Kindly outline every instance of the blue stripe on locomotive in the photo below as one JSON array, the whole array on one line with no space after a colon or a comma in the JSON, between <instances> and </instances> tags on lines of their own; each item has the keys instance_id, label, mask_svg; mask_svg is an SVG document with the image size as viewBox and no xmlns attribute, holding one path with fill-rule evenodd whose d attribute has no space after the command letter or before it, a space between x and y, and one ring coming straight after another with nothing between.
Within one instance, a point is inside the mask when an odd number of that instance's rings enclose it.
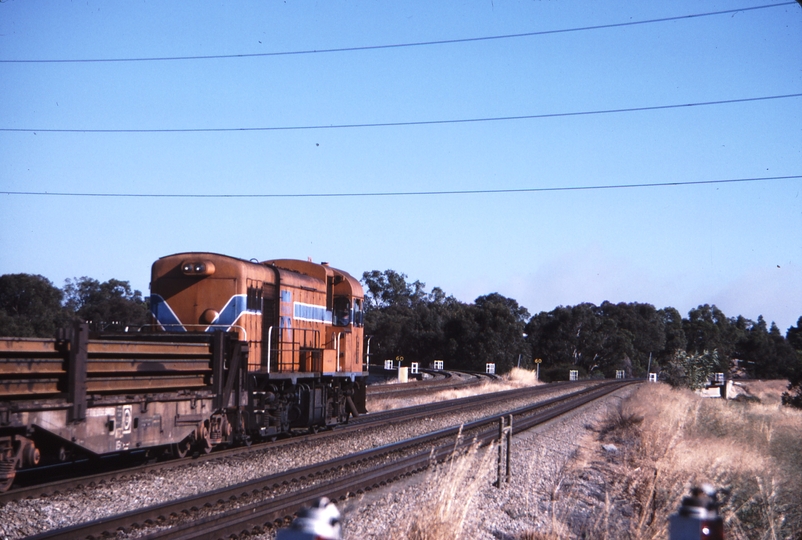
<instances>
[{"instance_id":1,"label":"blue stripe on locomotive","mask_svg":"<svg viewBox=\"0 0 802 540\"><path fill-rule=\"evenodd\" d=\"M150 303L151 313L156 321L165 331L180 332L187 330L164 299L164 298L157 294L151 294L150 299Z\"/></svg>"},{"instance_id":2,"label":"blue stripe on locomotive","mask_svg":"<svg viewBox=\"0 0 802 540\"><path fill-rule=\"evenodd\" d=\"M229 328L236 323L242 314L246 312L261 313L258 311L248 311L246 308L246 295L233 295L212 323L205 331L212 332L222 327ZM188 331L161 295L151 294L151 312L155 320L165 331L178 332L184 332Z\"/></svg>"},{"instance_id":3,"label":"blue stripe on locomotive","mask_svg":"<svg viewBox=\"0 0 802 540\"><path fill-rule=\"evenodd\" d=\"M211 332L218 330L220 326L230 327L235 324L242 314L247 311L246 306L247 302L246 295L236 295L231 297L212 324L206 331Z\"/></svg>"}]
</instances>

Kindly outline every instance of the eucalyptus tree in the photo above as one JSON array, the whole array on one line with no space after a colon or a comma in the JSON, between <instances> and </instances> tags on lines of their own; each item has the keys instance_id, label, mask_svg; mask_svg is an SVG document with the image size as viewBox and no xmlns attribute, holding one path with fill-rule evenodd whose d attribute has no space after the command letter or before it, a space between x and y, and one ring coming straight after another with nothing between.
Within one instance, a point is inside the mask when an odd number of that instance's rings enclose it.
<instances>
[{"instance_id":1,"label":"eucalyptus tree","mask_svg":"<svg viewBox=\"0 0 802 540\"><path fill-rule=\"evenodd\" d=\"M71 313L62 306L63 292L44 276L20 273L0 275L0 336L13 337L53 337L57 329L70 321Z\"/></svg>"}]
</instances>

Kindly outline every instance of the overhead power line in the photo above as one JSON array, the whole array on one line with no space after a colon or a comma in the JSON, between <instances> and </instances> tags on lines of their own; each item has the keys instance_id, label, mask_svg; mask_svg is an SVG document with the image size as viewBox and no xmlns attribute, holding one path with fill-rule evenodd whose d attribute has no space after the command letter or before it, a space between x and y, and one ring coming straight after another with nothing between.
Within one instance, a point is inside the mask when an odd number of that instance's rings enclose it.
<instances>
[{"instance_id":1,"label":"overhead power line","mask_svg":"<svg viewBox=\"0 0 802 540\"><path fill-rule=\"evenodd\" d=\"M10 59L0 60L0 63L83 63L170 61L249 58L279 56L350 52L428 46L464 43L530 37L556 34L615 28L683 20L765 9L796 4L795 0L780 3L726 10L618 23L511 34L490 36L393 44L358 46L337 48L255 53L158 57L105 58L73 59Z\"/></svg>"},{"instance_id":2,"label":"overhead power line","mask_svg":"<svg viewBox=\"0 0 802 540\"><path fill-rule=\"evenodd\" d=\"M256 127L211 128L165 128L143 129L81 129L73 128L65 129L43 128L0 128L0 132L82 133L166 133L231 132L311 130L358 128L394 127L449 124L489 122L538 119L594 115L662 110L719 105L742 103L802 97L802 93L789 94L689 103L625 108L540 114L476 118L372 123L335 124L323 125Z\"/></svg>"},{"instance_id":3,"label":"overhead power line","mask_svg":"<svg viewBox=\"0 0 802 540\"><path fill-rule=\"evenodd\" d=\"M625 184L531 188L505 189L455 190L431 191L387 192L321 193L265 194L161 194L113 193L94 193L31 191L0 191L0 194L18 196L79 197L120 198L152 198L215 199L270 198L333 198L378 197L427 196L530 193L570 191L584 191L642 188L685 186L738 183L776 181L796 179L802 179L802 175L762 177L732 179Z\"/></svg>"}]
</instances>

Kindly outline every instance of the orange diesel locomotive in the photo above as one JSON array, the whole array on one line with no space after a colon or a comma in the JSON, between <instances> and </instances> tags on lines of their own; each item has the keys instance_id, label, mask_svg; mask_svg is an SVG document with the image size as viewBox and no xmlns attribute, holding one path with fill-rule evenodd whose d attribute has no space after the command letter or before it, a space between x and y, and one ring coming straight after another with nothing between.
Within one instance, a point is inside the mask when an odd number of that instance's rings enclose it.
<instances>
[{"instance_id":1,"label":"orange diesel locomotive","mask_svg":"<svg viewBox=\"0 0 802 540\"><path fill-rule=\"evenodd\" d=\"M151 311L158 329L168 332L213 332L219 330L236 334L240 342L247 343L246 393L248 405L242 410L245 433L269 436L301 427L314 428L347 421L349 414L365 413L365 391L362 376L363 310L363 290L359 282L349 274L323 263L281 259L258 263L210 253L182 253L161 258L153 264L151 286Z\"/></svg>"}]
</instances>

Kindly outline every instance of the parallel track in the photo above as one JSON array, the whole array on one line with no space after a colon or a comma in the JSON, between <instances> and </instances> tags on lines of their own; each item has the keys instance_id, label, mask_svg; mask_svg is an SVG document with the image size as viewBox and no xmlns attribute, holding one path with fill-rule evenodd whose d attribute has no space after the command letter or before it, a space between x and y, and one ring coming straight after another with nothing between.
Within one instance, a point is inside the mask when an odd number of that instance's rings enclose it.
<instances>
[{"instance_id":1,"label":"parallel track","mask_svg":"<svg viewBox=\"0 0 802 540\"><path fill-rule=\"evenodd\" d=\"M254 480L249 482L87 523L48 532L32 537L36 540L50 538L94 538L141 526L149 529L160 524L167 528L152 533L149 538L181 539L196 538L215 539L262 531L286 522L302 505L322 496L337 500L368 490L398 478L427 468L434 461L445 461L457 449L464 448L475 441L484 446L498 438L497 415L464 426L451 428L334 460ZM557 417L632 383L628 381L600 384L504 414L514 416L514 432L520 432ZM199 509L220 505L237 506L206 517L196 515ZM339 471L339 475L326 481L304 487L300 481ZM175 522L175 516L192 516L185 523ZM359 465L373 460L382 464L363 467ZM278 494L273 490L289 485ZM455 438L463 434L455 446Z\"/></svg>"},{"instance_id":2,"label":"parallel track","mask_svg":"<svg viewBox=\"0 0 802 540\"><path fill-rule=\"evenodd\" d=\"M435 391L463 388L474 386L491 379L486 375L463 372L451 371L436 372L432 370L430 373L437 374L435 378L418 381L411 381L407 383L371 385L367 387L367 396L374 399L407 397L426 394Z\"/></svg>"},{"instance_id":3,"label":"parallel track","mask_svg":"<svg viewBox=\"0 0 802 540\"><path fill-rule=\"evenodd\" d=\"M431 403L399 409L368 414L351 420L348 425L315 434L307 434L269 443L255 444L251 447L242 447L220 450L207 455L140 465L75 477L70 477L45 483L36 481L42 478L52 478L72 472L73 464L66 464L59 467L22 470L17 473L21 482L28 485L18 486L7 492L0 494L0 503L45 495L82 487L110 483L140 474L181 467L188 464L228 458L255 451L268 451L272 448L301 442L342 436L375 425L385 425L389 423L400 423L459 411L476 404L488 405L524 397L553 392L555 388L563 389L584 387L588 383L578 382L529 387L473 396L459 399ZM84 468L91 468L94 464L87 462Z\"/></svg>"}]
</instances>

